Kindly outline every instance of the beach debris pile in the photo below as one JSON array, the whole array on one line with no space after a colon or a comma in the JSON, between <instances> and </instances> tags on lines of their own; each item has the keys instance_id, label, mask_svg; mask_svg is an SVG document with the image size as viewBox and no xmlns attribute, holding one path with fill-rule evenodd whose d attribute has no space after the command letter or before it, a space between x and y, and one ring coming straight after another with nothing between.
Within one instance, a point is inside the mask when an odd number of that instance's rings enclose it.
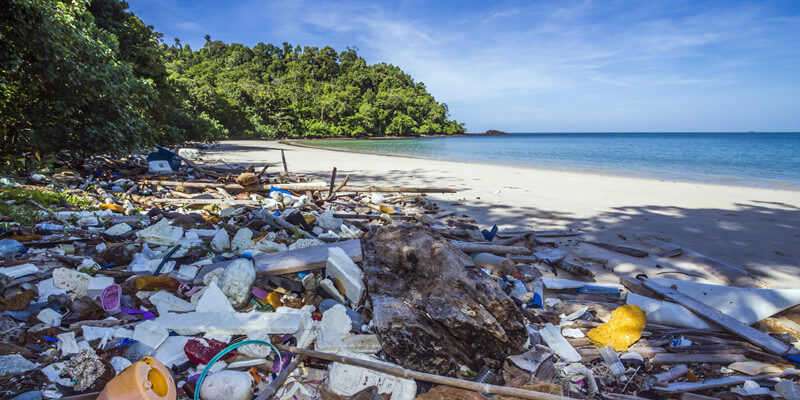
<instances>
[{"instance_id":1,"label":"beach debris pile","mask_svg":"<svg viewBox=\"0 0 800 400\"><path fill-rule=\"evenodd\" d=\"M800 289L766 289L748 285L747 276L734 276L737 286L665 278L620 275L617 282L597 282L605 262L576 256L564 240L631 257L680 257L685 251L667 243L648 249L581 239L581 231L502 231L481 226L468 216L440 208L425 193L451 192L455 189L349 185L349 176L337 181L335 167L326 183L291 174L283 156L275 173L267 167L198 165L198 149L160 149L147 155L122 158L94 157L78 167L63 165L26 176L2 178L0 190L0 399L315 399L589 399L770 397L797 398L798 326L792 308L800 303Z\"/></svg>"}]
</instances>

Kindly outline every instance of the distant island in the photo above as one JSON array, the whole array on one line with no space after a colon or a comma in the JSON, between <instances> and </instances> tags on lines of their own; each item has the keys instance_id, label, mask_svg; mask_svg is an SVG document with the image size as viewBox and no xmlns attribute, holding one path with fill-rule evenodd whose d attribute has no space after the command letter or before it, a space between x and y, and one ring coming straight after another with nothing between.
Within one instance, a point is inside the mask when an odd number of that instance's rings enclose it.
<instances>
[{"instance_id":1,"label":"distant island","mask_svg":"<svg viewBox=\"0 0 800 400\"><path fill-rule=\"evenodd\" d=\"M474 134L472 135L483 136L506 136L510 135L510 134L503 131L495 130L491 129L481 133Z\"/></svg>"}]
</instances>

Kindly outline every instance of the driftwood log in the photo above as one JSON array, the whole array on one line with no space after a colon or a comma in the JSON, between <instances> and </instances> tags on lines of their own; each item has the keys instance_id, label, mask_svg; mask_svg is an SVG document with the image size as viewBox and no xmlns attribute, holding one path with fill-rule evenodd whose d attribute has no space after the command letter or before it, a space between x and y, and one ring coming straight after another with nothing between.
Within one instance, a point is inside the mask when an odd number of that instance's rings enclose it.
<instances>
[{"instance_id":1,"label":"driftwood log","mask_svg":"<svg viewBox=\"0 0 800 400\"><path fill-rule=\"evenodd\" d=\"M419 226L392 226L373 230L364 240L364 268L369 295L373 306L373 322L384 351L403 367L441 375L455 376L461 364L477 370L486 365L494 369L500 368L506 356L522 353L527 336L523 317L511 298L502 291L497 282L473 266L474 262L461 251L439 235L427 228Z\"/></svg>"}]
</instances>

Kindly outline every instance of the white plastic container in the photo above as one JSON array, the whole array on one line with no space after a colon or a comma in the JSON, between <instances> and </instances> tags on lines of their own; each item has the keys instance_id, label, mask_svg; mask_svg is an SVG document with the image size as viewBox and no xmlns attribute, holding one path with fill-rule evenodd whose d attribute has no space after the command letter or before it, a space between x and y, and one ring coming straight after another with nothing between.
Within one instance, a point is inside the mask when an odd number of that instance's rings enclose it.
<instances>
[{"instance_id":1,"label":"white plastic container","mask_svg":"<svg viewBox=\"0 0 800 400\"><path fill-rule=\"evenodd\" d=\"M229 264L225 269L219 281L219 286L222 291L228 298L233 306L237 308L244 306L250 298L250 292L254 283L256 274L254 264L252 258L249 253L244 253L242 257Z\"/></svg>"},{"instance_id":2,"label":"white plastic container","mask_svg":"<svg viewBox=\"0 0 800 400\"><path fill-rule=\"evenodd\" d=\"M539 332L541 337L551 350L559 356L562 360L569 362L581 362L581 356L575 349L562 335L559 328L548 322Z\"/></svg>"}]
</instances>

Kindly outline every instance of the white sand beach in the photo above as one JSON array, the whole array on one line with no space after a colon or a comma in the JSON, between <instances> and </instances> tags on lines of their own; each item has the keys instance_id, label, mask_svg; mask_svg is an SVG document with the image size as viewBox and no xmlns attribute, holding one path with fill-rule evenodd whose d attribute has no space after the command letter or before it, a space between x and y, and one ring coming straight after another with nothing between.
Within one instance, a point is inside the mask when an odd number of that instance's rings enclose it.
<instances>
[{"instance_id":1,"label":"white sand beach","mask_svg":"<svg viewBox=\"0 0 800 400\"><path fill-rule=\"evenodd\" d=\"M262 165L269 162L271 171L282 171L280 149L284 149L290 172L318 177L322 181L329 180L332 167L337 167L339 180L349 174L353 184L450 187L461 189L457 194L435 194L429 196L441 205L473 217L484 229L496 224L502 229L578 229L593 233L589 237L615 244L643 247L637 238L650 235L746 270L776 287L796 287L800 282L796 272L800 266L800 191L670 181L619 176L495 165L477 164L335 151L283 144L276 141L240 141L223 141L218 147L204 154L203 161ZM694 266L662 259L637 260L571 240L561 239L560 244L610 259L615 273L623 273L668 271L667 265L690 274Z\"/></svg>"}]
</instances>

